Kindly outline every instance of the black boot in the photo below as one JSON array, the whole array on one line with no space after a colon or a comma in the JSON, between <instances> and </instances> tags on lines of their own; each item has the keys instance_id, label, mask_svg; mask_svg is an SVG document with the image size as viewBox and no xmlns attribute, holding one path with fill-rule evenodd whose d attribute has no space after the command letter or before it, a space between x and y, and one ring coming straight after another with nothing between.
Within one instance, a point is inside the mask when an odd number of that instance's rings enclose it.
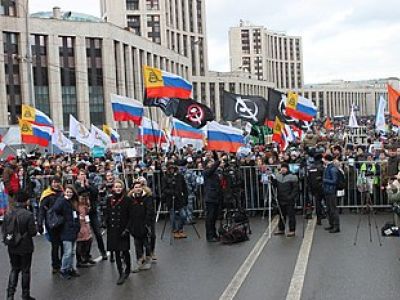
<instances>
[{"instance_id":1,"label":"black boot","mask_svg":"<svg viewBox=\"0 0 400 300\"><path fill-rule=\"evenodd\" d=\"M14 298L14 296L18 282L18 272L14 270L11 270L9 277L9 279L7 291L7 300L13 300Z\"/></svg>"},{"instance_id":2,"label":"black boot","mask_svg":"<svg viewBox=\"0 0 400 300\"><path fill-rule=\"evenodd\" d=\"M125 274L121 272L120 273L119 278L117 282L117 285L122 285L124 283L126 274Z\"/></svg>"},{"instance_id":3,"label":"black boot","mask_svg":"<svg viewBox=\"0 0 400 300\"><path fill-rule=\"evenodd\" d=\"M35 298L31 297L30 294L30 271L26 272L22 272L22 299L25 300L35 300Z\"/></svg>"},{"instance_id":4,"label":"black boot","mask_svg":"<svg viewBox=\"0 0 400 300\"><path fill-rule=\"evenodd\" d=\"M322 222L320 217L317 217L317 220L316 225L322 225Z\"/></svg>"},{"instance_id":5,"label":"black boot","mask_svg":"<svg viewBox=\"0 0 400 300\"><path fill-rule=\"evenodd\" d=\"M339 233L340 231L340 230L339 226L335 226L328 232L331 233Z\"/></svg>"},{"instance_id":6,"label":"black boot","mask_svg":"<svg viewBox=\"0 0 400 300\"><path fill-rule=\"evenodd\" d=\"M324 229L328 231L332 230L334 227L330 225L329 227L325 227Z\"/></svg>"}]
</instances>

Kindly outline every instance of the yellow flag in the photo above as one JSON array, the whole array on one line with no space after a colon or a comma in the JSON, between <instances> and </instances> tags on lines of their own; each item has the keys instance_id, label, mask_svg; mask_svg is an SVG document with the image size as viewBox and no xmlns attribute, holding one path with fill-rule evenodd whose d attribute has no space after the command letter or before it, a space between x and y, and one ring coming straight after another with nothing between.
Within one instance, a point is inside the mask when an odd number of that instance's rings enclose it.
<instances>
[{"instance_id":1,"label":"yellow flag","mask_svg":"<svg viewBox=\"0 0 400 300\"><path fill-rule=\"evenodd\" d=\"M287 107L292 109L295 110L297 106L298 100L298 96L297 94L293 92L289 92L288 95L287 99L286 104Z\"/></svg>"},{"instance_id":2,"label":"yellow flag","mask_svg":"<svg viewBox=\"0 0 400 300\"><path fill-rule=\"evenodd\" d=\"M160 87L164 86L163 80L162 77L162 72L160 69L151 67L144 65L146 66L143 66L144 79L145 87L148 88Z\"/></svg>"},{"instance_id":3,"label":"yellow flag","mask_svg":"<svg viewBox=\"0 0 400 300\"><path fill-rule=\"evenodd\" d=\"M275 134L281 134L283 128L283 124L277 116L274 123L274 127L273 132Z\"/></svg>"},{"instance_id":4,"label":"yellow flag","mask_svg":"<svg viewBox=\"0 0 400 300\"><path fill-rule=\"evenodd\" d=\"M110 126L106 125L103 125L103 132L104 132L109 136L111 136L111 130Z\"/></svg>"},{"instance_id":5,"label":"yellow flag","mask_svg":"<svg viewBox=\"0 0 400 300\"><path fill-rule=\"evenodd\" d=\"M22 120L25 120L30 122L34 122L35 120L35 116L36 112L35 108L28 105L22 104Z\"/></svg>"},{"instance_id":6,"label":"yellow flag","mask_svg":"<svg viewBox=\"0 0 400 300\"><path fill-rule=\"evenodd\" d=\"M29 121L21 119L19 119L19 124L21 135L33 135L33 131L31 123Z\"/></svg>"}]
</instances>

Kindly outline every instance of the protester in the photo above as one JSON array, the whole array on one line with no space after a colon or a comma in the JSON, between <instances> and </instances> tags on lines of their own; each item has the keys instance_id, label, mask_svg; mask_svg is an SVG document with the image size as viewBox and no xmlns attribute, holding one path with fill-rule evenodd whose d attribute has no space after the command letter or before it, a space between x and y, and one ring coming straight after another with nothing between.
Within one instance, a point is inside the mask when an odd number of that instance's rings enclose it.
<instances>
[{"instance_id":1,"label":"protester","mask_svg":"<svg viewBox=\"0 0 400 300\"><path fill-rule=\"evenodd\" d=\"M14 194L15 205L6 215L4 220L2 229L3 235L3 240L8 246L8 251L11 267L8 284L7 293L7 300L13 300L17 287L19 274L21 274L22 300L35 300L30 294L30 291L32 255L34 250L33 237L37 234L33 214L26 210L29 195L22 191L19 191ZM8 229L12 226L11 230Z\"/></svg>"},{"instance_id":2,"label":"protester","mask_svg":"<svg viewBox=\"0 0 400 300\"><path fill-rule=\"evenodd\" d=\"M129 215L129 230L134 238L135 250L136 251L137 267L132 271L136 272L140 270L147 270L151 268L152 258L152 253L150 237L152 232L151 228L154 222L154 210L152 197L143 189L143 184L139 181L133 182L133 188L128 195L131 199Z\"/></svg>"},{"instance_id":3,"label":"protester","mask_svg":"<svg viewBox=\"0 0 400 300\"><path fill-rule=\"evenodd\" d=\"M326 168L324 172L323 183L325 197L327 208L329 226L324 229L328 230L331 233L336 233L340 232L340 225L339 214L337 206L337 185L339 176L338 172L340 172L337 167L333 164L333 156L329 154L324 157L325 165L326 163Z\"/></svg>"},{"instance_id":4,"label":"protester","mask_svg":"<svg viewBox=\"0 0 400 300\"><path fill-rule=\"evenodd\" d=\"M76 251L76 243L79 231L80 231L79 215L77 209L77 201L78 196L76 191L73 186L67 185L64 190L64 195L58 199L54 205L54 210L59 217L63 220L60 231L60 237L63 247L62 263L60 273L63 279L67 279L80 276L79 272L74 268L74 259Z\"/></svg>"},{"instance_id":5,"label":"protester","mask_svg":"<svg viewBox=\"0 0 400 300\"><path fill-rule=\"evenodd\" d=\"M9 155L6 160L7 164L5 166L3 173L3 180L5 191L5 192L8 196L8 204L11 208L13 205L14 200L14 196L20 189L20 181L18 173L19 173L19 169L17 164L17 160L16 156L12 155Z\"/></svg>"},{"instance_id":6,"label":"protester","mask_svg":"<svg viewBox=\"0 0 400 300\"><path fill-rule=\"evenodd\" d=\"M108 199L106 220L107 224L107 250L115 252L116 263L119 274L119 278L116 285L121 285L128 278L131 271L130 246L129 227L128 229L129 223L130 201L125 192L125 186L122 180L114 180L113 191L112 196ZM125 266L123 267L123 262Z\"/></svg>"},{"instance_id":7,"label":"protester","mask_svg":"<svg viewBox=\"0 0 400 300\"><path fill-rule=\"evenodd\" d=\"M90 208L90 204L89 197L88 193L84 192L78 196L78 201L77 210L79 215L80 229L77 240L76 250L77 264L77 268L81 268L96 264L91 258L90 253L92 241L92 235L91 231L89 214Z\"/></svg>"},{"instance_id":8,"label":"protester","mask_svg":"<svg viewBox=\"0 0 400 300\"><path fill-rule=\"evenodd\" d=\"M47 218L47 214L49 210L63 194L61 183L61 178L56 176L52 178L51 183L49 187L43 191L40 200L39 212L38 225L38 232L42 234L43 232L43 225L45 226L51 245L51 256L52 270L53 274L59 273L61 266L62 251L61 232L61 228L50 228L48 222Z\"/></svg>"}]
</instances>

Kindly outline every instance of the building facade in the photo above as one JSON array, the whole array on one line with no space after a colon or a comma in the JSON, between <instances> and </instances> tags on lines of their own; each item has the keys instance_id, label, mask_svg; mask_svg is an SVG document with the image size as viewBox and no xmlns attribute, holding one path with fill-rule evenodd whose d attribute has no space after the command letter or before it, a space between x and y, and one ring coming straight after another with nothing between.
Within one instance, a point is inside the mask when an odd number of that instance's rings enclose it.
<instances>
[{"instance_id":1,"label":"building facade","mask_svg":"<svg viewBox=\"0 0 400 300\"><path fill-rule=\"evenodd\" d=\"M376 114L377 108L379 103L379 99L382 95L387 101L387 84L391 85L396 89L400 89L400 82L398 78L388 78L384 79L359 81L333 81L329 83L319 84L311 84L305 85L303 89L302 89L297 92L305 97L312 100L318 108L319 117L330 116L328 117L341 116L350 116L352 104L358 108L357 112L357 116L371 116Z\"/></svg>"},{"instance_id":2,"label":"building facade","mask_svg":"<svg viewBox=\"0 0 400 300\"><path fill-rule=\"evenodd\" d=\"M100 0L101 6L101 15L104 20L123 28L127 28L135 34L151 40L151 41L186 57L191 61L191 73L195 76L206 76L208 69L208 63L206 29L205 4L205 0Z\"/></svg>"},{"instance_id":3,"label":"building facade","mask_svg":"<svg viewBox=\"0 0 400 300\"><path fill-rule=\"evenodd\" d=\"M29 18L29 34L32 57L32 70L36 107L51 116L56 126L67 129L69 125L69 113L87 125L113 124L110 96L113 93L143 100L143 81L142 66L149 65L163 69L191 79L191 62L188 58L175 52L136 35L131 32L95 17L70 12L65 15L56 7L52 13L41 13ZM16 123L21 111L21 103L30 104L28 79L29 55L27 44L26 18L24 18L23 1L12 7L2 7L3 15L0 15L0 53L4 59L0 61L0 125L5 126ZM154 116L161 119L161 112L154 109Z\"/></svg>"},{"instance_id":4,"label":"building facade","mask_svg":"<svg viewBox=\"0 0 400 300\"><path fill-rule=\"evenodd\" d=\"M256 26L252 25L247 22L241 21L239 26L230 28L229 35L230 64L232 72L240 70L256 75L258 80L265 80L274 83L277 89L290 90L301 89L304 83L302 41L301 37L295 36L289 36L284 33L271 31L261 26Z\"/></svg>"}]
</instances>

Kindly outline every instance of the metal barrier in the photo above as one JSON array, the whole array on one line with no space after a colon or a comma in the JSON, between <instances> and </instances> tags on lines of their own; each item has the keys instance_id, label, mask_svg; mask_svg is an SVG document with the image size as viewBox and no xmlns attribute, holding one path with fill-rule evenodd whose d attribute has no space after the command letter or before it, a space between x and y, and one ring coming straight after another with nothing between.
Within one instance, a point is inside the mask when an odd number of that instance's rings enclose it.
<instances>
[{"instance_id":1,"label":"metal barrier","mask_svg":"<svg viewBox=\"0 0 400 300\"><path fill-rule=\"evenodd\" d=\"M387 161L360 161L358 162L348 162L340 163L345 176L347 185L344 193L338 195L338 207L343 208L359 208L367 204L380 208L387 208L391 207L386 190L381 187L386 186L388 177L387 174ZM275 190L270 184L269 176L278 172L279 165L269 165L260 167L245 166L239 167L240 181L240 186L234 190L235 196L235 207L242 207L249 211L264 211L269 208L270 199L273 206L275 205ZM193 212L202 214L204 211L204 183L203 170L197 169L190 169L182 172L185 177L189 172L196 182L189 190L189 204L190 208ZM313 197L308 184L306 167L302 167L298 164L290 164L291 171L295 171L299 181L299 196L296 202L296 208L303 208L305 203L313 204ZM139 175L146 178L148 185L151 189L153 194L155 207L161 213L167 213L167 209L164 204L160 204L162 199L162 177L166 175L159 171L150 171ZM41 191L47 187L50 183L52 175L38 177L41 187ZM129 183L127 188L131 188L132 183L137 177L137 173L133 172L127 172L125 182ZM73 175L67 175L63 177L63 183L68 183L74 180ZM120 173L114 174L116 177L124 180L124 174Z\"/></svg>"}]
</instances>

